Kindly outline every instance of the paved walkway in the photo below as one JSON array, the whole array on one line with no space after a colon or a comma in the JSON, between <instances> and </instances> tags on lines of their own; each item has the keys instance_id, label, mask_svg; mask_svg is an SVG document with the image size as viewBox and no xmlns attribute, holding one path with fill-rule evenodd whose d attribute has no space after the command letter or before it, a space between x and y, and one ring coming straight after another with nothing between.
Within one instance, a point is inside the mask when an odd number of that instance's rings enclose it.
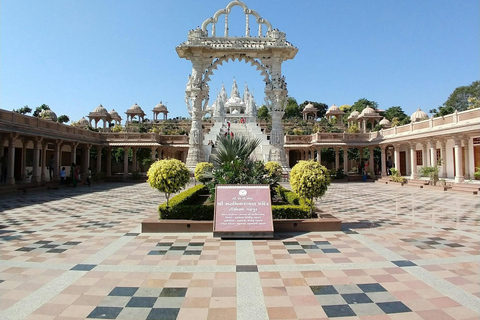
<instances>
[{"instance_id":1,"label":"paved walkway","mask_svg":"<svg viewBox=\"0 0 480 320\"><path fill-rule=\"evenodd\" d=\"M480 319L480 197L467 194L367 183L332 184L327 194L318 204L324 211L344 220L344 231L297 234L279 234L273 240L222 240L212 237L211 233L185 234L140 234L140 221L154 213L163 197L146 184L107 184L32 193L0 196L0 319L4 320L145 319L245 320L266 319L435 319Z\"/></svg>"}]
</instances>

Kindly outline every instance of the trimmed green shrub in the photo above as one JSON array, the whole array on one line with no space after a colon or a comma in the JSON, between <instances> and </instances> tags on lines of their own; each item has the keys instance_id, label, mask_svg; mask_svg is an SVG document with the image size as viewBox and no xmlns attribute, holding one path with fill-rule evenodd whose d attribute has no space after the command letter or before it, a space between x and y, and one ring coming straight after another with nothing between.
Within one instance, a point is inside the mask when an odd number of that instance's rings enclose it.
<instances>
[{"instance_id":1,"label":"trimmed green shrub","mask_svg":"<svg viewBox=\"0 0 480 320\"><path fill-rule=\"evenodd\" d=\"M147 173L148 181L151 187L165 193L166 201L166 205L169 206L169 198L172 193L175 193L186 186L190 178L190 174L188 169L184 163L176 159L165 159L163 160L159 160L153 163Z\"/></svg>"},{"instance_id":2,"label":"trimmed green shrub","mask_svg":"<svg viewBox=\"0 0 480 320\"><path fill-rule=\"evenodd\" d=\"M283 171L281 166L278 162L272 161L268 161L270 162L265 163L264 167L266 172L270 176L272 180L274 180L278 182L281 180Z\"/></svg>"}]
</instances>

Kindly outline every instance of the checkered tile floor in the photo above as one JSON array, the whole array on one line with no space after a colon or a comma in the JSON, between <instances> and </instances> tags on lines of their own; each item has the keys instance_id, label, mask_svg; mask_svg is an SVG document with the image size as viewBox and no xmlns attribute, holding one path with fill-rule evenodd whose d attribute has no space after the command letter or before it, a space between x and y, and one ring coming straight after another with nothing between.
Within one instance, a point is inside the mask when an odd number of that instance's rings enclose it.
<instances>
[{"instance_id":1,"label":"checkered tile floor","mask_svg":"<svg viewBox=\"0 0 480 320\"><path fill-rule=\"evenodd\" d=\"M212 233L184 234L180 233L156 234L141 233L140 221L155 214L159 203L163 202L163 196L145 184L123 184L119 183L53 190L35 193L0 196L0 318L8 320L145 319L247 320L266 319L368 319L421 320L440 319L479 320L480 313L480 197L467 194L366 183L332 184L327 193L317 204L321 210L343 220L342 231L278 234L272 239L258 239L224 240L212 237Z\"/></svg>"}]
</instances>

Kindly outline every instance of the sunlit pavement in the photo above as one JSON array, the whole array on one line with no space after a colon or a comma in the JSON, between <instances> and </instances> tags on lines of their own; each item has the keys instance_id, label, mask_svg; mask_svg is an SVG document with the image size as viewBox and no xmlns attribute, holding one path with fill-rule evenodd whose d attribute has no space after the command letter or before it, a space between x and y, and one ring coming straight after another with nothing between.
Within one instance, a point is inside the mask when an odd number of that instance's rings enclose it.
<instances>
[{"instance_id":1,"label":"sunlit pavement","mask_svg":"<svg viewBox=\"0 0 480 320\"><path fill-rule=\"evenodd\" d=\"M478 320L480 315L480 196L371 183L332 184L327 193L317 204L321 210L343 220L343 231L296 234L277 234L273 240L223 240L212 237L212 233L182 234L141 234L140 222L154 213L165 197L145 184L112 184L12 194L0 196L0 319L60 320L87 319L249 319L473 319Z\"/></svg>"}]
</instances>

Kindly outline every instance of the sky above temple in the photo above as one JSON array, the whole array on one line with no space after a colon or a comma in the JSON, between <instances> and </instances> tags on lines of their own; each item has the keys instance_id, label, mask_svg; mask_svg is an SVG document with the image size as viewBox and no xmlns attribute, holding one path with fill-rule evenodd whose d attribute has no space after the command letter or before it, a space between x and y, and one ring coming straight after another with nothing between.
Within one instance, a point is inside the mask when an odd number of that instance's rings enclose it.
<instances>
[{"instance_id":1,"label":"sky above temple","mask_svg":"<svg viewBox=\"0 0 480 320\"><path fill-rule=\"evenodd\" d=\"M174 47L187 40L187 34L220 9L225 8L229 1L167 0L84 0L80 1L60 0L2 0L0 15L0 108L10 110L28 105L33 109L45 102L58 115L67 114L72 121L77 121L101 104L110 111L115 108L125 120L125 111L136 102L151 120L153 107L161 101L169 107L169 118L188 115L184 100L186 83L191 72L191 62L178 57ZM479 79L480 29L480 2L472 0L367 0L254 1L245 0L245 4L287 35L287 40L299 49L296 57L283 63L282 70L288 85L289 94L300 103L306 100L338 105L351 104L362 98L377 101L381 110L400 105L409 116L418 108L427 111L443 104L454 89ZM210 83L210 105L224 82L229 95L234 76L242 93L246 81L259 106L264 101L264 85L259 70L239 61L223 64L214 74ZM229 20L230 36L243 36L245 28L245 20L241 7L233 7ZM223 18L217 25L217 34L223 33ZM257 25L250 20L252 34L256 35Z\"/></svg>"}]
</instances>

